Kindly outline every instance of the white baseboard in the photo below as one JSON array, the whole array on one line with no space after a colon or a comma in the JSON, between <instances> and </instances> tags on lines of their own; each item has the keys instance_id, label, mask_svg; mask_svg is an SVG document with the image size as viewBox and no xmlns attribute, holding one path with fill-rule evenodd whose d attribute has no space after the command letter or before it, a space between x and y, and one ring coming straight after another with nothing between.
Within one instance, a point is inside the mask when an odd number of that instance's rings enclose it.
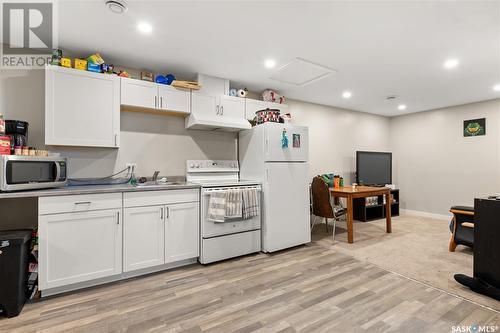
<instances>
[{"instance_id":1,"label":"white baseboard","mask_svg":"<svg viewBox=\"0 0 500 333\"><path fill-rule=\"evenodd\" d=\"M405 215L412 215L416 216L432 218L441 220L445 220L449 221L451 219L452 215L445 215L432 213L420 211L415 210L401 209L401 213Z\"/></svg>"}]
</instances>

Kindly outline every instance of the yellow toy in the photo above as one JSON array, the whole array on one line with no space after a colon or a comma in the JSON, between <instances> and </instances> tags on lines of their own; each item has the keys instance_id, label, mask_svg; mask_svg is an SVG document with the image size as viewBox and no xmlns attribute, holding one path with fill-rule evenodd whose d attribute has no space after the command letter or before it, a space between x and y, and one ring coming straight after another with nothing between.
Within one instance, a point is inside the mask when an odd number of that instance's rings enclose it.
<instances>
[{"instance_id":1,"label":"yellow toy","mask_svg":"<svg viewBox=\"0 0 500 333\"><path fill-rule=\"evenodd\" d=\"M84 70L88 69L87 68L87 60L83 59L74 58L74 63L75 69Z\"/></svg>"},{"instance_id":2,"label":"yellow toy","mask_svg":"<svg viewBox=\"0 0 500 333\"><path fill-rule=\"evenodd\" d=\"M61 66L69 68L73 67L71 65L71 59L69 58L63 58L65 57L61 58Z\"/></svg>"}]
</instances>

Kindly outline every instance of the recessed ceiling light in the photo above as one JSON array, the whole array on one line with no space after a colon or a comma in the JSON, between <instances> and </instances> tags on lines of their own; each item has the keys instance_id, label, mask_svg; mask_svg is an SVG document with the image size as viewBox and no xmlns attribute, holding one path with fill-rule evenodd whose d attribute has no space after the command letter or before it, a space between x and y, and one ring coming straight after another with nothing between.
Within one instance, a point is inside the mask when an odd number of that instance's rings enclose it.
<instances>
[{"instance_id":1,"label":"recessed ceiling light","mask_svg":"<svg viewBox=\"0 0 500 333\"><path fill-rule=\"evenodd\" d=\"M268 68L274 68L276 65L276 61L273 59L267 59L264 63L265 67Z\"/></svg>"},{"instance_id":2,"label":"recessed ceiling light","mask_svg":"<svg viewBox=\"0 0 500 333\"><path fill-rule=\"evenodd\" d=\"M342 95L343 98L348 99L352 97L352 93L349 91L344 91Z\"/></svg>"},{"instance_id":3,"label":"recessed ceiling light","mask_svg":"<svg viewBox=\"0 0 500 333\"><path fill-rule=\"evenodd\" d=\"M105 4L108 8L108 9L114 13L119 14L125 13L128 9L126 6L125 2L121 0L109 0L105 2Z\"/></svg>"},{"instance_id":4,"label":"recessed ceiling light","mask_svg":"<svg viewBox=\"0 0 500 333\"><path fill-rule=\"evenodd\" d=\"M398 104L398 110L402 110L401 111L406 109L408 107L404 104L400 104L399 106Z\"/></svg>"},{"instance_id":5,"label":"recessed ceiling light","mask_svg":"<svg viewBox=\"0 0 500 333\"><path fill-rule=\"evenodd\" d=\"M497 85L493 86L493 90L496 91L500 91L500 84L495 84Z\"/></svg>"},{"instance_id":6,"label":"recessed ceiling light","mask_svg":"<svg viewBox=\"0 0 500 333\"><path fill-rule=\"evenodd\" d=\"M153 29L152 25L146 22L140 22L137 26L138 30L143 33L145 34L149 34L151 33Z\"/></svg>"},{"instance_id":7,"label":"recessed ceiling light","mask_svg":"<svg viewBox=\"0 0 500 333\"><path fill-rule=\"evenodd\" d=\"M444 68L447 69L452 69L458 66L459 62L459 60L455 58L451 58L451 59L446 60L443 65Z\"/></svg>"}]
</instances>

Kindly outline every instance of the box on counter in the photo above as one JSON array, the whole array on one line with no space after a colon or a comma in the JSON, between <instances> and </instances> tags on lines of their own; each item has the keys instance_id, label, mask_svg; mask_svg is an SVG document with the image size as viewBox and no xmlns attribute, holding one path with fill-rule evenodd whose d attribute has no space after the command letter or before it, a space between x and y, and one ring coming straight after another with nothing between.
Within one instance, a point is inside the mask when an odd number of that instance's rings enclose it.
<instances>
[{"instance_id":1,"label":"box on counter","mask_svg":"<svg viewBox=\"0 0 500 333\"><path fill-rule=\"evenodd\" d=\"M10 137L8 136L0 136L0 155L10 155L11 153Z\"/></svg>"}]
</instances>

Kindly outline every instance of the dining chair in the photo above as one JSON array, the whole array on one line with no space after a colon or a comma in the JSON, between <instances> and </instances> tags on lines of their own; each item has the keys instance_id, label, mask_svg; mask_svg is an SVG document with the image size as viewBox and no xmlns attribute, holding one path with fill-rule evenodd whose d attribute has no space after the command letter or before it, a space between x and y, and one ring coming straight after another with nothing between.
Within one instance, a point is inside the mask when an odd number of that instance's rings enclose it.
<instances>
[{"instance_id":1,"label":"dining chair","mask_svg":"<svg viewBox=\"0 0 500 333\"><path fill-rule=\"evenodd\" d=\"M329 188L321 176L317 176L313 178L311 187L312 197L312 213L314 217L312 222L311 231L312 231L317 222L317 218L325 218L325 224L326 230L328 233L328 219L333 219L333 241L335 238L335 232L336 222L340 220L341 217L346 215L347 211L340 203L340 201L338 205L332 204L331 199Z\"/></svg>"}]
</instances>

